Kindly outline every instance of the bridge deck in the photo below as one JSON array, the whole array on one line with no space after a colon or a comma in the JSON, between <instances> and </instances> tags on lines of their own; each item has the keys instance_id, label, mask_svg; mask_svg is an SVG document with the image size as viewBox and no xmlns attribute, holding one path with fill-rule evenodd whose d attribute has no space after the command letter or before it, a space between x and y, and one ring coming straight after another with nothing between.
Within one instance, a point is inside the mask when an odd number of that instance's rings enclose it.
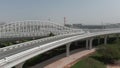
<instances>
[{"instance_id":1,"label":"bridge deck","mask_svg":"<svg viewBox=\"0 0 120 68\"><path fill-rule=\"evenodd\" d=\"M52 39L41 42L36 44L22 47L12 49L4 52L0 52L0 59L2 59L9 56L16 54L29 49L42 45L48 43L62 39L64 38L62 37L54 39ZM63 37L66 38L70 36L68 36L67 37Z\"/></svg>"}]
</instances>

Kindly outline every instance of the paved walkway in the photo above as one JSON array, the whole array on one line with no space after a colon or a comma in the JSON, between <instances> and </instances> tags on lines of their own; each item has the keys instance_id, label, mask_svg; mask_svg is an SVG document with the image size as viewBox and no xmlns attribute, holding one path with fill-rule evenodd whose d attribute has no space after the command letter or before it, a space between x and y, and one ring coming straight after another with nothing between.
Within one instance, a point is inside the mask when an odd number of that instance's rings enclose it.
<instances>
[{"instance_id":1,"label":"paved walkway","mask_svg":"<svg viewBox=\"0 0 120 68\"><path fill-rule=\"evenodd\" d=\"M50 59L36 65L32 67L29 68L44 68L45 66L50 64L56 61L65 57L66 57L66 53L62 53L64 54L61 54ZM72 54L85 50L85 48L79 48L81 49L76 49L71 51L70 54Z\"/></svg>"},{"instance_id":2,"label":"paved walkway","mask_svg":"<svg viewBox=\"0 0 120 68\"><path fill-rule=\"evenodd\" d=\"M36 65L32 67L29 68L67 68L65 67L72 63L76 61L82 57L83 57L95 51L95 49L88 50L82 49L76 49L78 50L71 51L71 55L69 57L65 57L65 53L58 56L52 58L42 63Z\"/></svg>"},{"instance_id":3,"label":"paved walkway","mask_svg":"<svg viewBox=\"0 0 120 68\"><path fill-rule=\"evenodd\" d=\"M63 68L67 65L77 60L82 57L91 53L95 51L95 49L91 49L93 50L87 50L81 51L77 53L73 54L68 57L65 57L59 60L48 65L43 68L55 68L53 67L58 68Z\"/></svg>"}]
</instances>

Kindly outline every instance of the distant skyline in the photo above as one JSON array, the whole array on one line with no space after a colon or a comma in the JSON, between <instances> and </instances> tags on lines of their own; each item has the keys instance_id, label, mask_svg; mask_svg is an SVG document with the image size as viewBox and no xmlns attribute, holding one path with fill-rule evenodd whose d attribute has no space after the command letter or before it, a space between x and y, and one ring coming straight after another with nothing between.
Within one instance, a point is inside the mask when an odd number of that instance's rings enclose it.
<instances>
[{"instance_id":1,"label":"distant skyline","mask_svg":"<svg viewBox=\"0 0 120 68\"><path fill-rule=\"evenodd\" d=\"M90 24L107 24L112 23L112 24L116 23L120 23L120 0L0 0L0 22L9 22L14 21L31 20L35 20L48 21L49 19L53 22L61 24L63 24L63 20L65 16L66 18L67 24L73 23Z\"/></svg>"}]
</instances>

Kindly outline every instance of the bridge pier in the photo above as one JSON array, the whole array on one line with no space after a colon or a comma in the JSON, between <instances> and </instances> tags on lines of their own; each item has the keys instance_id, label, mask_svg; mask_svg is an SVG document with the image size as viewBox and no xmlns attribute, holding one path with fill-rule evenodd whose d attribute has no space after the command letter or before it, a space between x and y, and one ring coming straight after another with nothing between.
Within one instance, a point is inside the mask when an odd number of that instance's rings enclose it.
<instances>
[{"instance_id":1,"label":"bridge pier","mask_svg":"<svg viewBox=\"0 0 120 68\"><path fill-rule=\"evenodd\" d=\"M86 49L89 49L89 41L90 40L86 39Z\"/></svg>"},{"instance_id":2,"label":"bridge pier","mask_svg":"<svg viewBox=\"0 0 120 68\"><path fill-rule=\"evenodd\" d=\"M93 39L92 37L89 41L89 49L92 49L92 43Z\"/></svg>"},{"instance_id":3,"label":"bridge pier","mask_svg":"<svg viewBox=\"0 0 120 68\"><path fill-rule=\"evenodd\" d=\"M107 34L104 38L104 45L108 44L107 43Z\"/></svg>"},{"instance_id":4,"label":"bridge pier","mask_svg":"<svg viewBox=\"0 0 120 68\"><path fill-rule=\"evenodd\" d=\"M25 62L23 62L15 66L15 68L23 68L23 66Z\"/></svg>"},{"instance_id":5,"label":"bridge pier","mask_svg":"<svg viewBox=\"0 0 120 68\"><path fill-rule=\"evenodd\" d=\"M119 41L119 34L116 34L116 41Z\"/></svg>"},{"instance_id":6,"label":"bridge pier","mask_svg":"<svg viewBox=\"0 0 120 68\"><path fill-rule=\"evenodd\" d=\"M88 38L90 39L86 39L86 49L92 49L92 44L93 38Z\"/></svg>"},{"instance_id":7,"label":"bridge pier","mask_svg":"<svg viewBox=\"0 0 120 68\"><path fill-rule=\"evenodd\" d=\"M68 57L70 53L70 44L72 43L68 43L67 45L66 43L66 57Z\"/></svg>"}]
</instances>

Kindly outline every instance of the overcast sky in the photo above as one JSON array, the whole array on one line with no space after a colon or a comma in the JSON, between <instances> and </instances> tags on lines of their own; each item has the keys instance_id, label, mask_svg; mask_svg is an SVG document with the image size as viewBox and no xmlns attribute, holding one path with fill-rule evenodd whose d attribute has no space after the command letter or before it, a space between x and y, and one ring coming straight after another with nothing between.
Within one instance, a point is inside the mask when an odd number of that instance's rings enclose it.
<instances>
[{"instance_id":1,"label":"overcast sky","mask_svg":"<svg viewBox=\"0 0 120 68\"><path fill-rule=\"evenodd\" d=\"M74 23L91 24L101 24L102 22L106 24L111 23L120 23L120 0L0 0L0 21L6 21L4 22L14 21L31 20L37 20L46 21L50 18L52 22L63 24L63 17L66 17L67 22L65 23Z\"/></svg>"}]
</instances>

